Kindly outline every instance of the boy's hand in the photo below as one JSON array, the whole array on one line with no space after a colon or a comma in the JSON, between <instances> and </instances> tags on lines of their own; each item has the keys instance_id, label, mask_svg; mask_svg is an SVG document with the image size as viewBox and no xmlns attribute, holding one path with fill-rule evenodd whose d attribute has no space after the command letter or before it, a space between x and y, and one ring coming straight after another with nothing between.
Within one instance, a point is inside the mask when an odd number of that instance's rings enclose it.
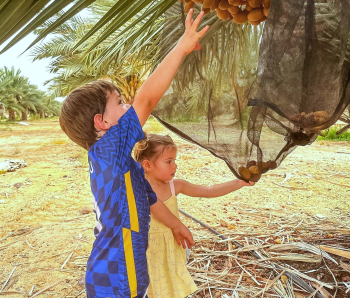
<instances>
[{"instance_id":1,"label":"boy's hand","mask_svg":"<svg viewBox=\"0 0 350 298\"><path fill-rule=\"evenodd\" d=\"M244 180L240 180L241 186L241 187L248 186L253 186L256 184L254 182L250 181L248 182L250 183L245 182Z\"/></svg>"},{"instance_id":2,"label":"boy's hand","mask_svg":"<svg viewBox=\"0 0 350 298\"><path fill-rule=\"evenodd\" d=\"M200 32L197 32L198 27L200 22L204 15L203 11L198 15L195 21L192 20L193 15L194 11L195 10L191 9L188 14L186 18L185 24L186 28L185 32L181 38L180 39L176 47L176 48L181 50L186 56L190 53L195 50L200 50L202 46L198 43L199 41L209 29L209 26L204 27Z\"/></svg>"},{"instance_id":3,"label":"boy's hand","mask_svg":"<svg viewBox=\"0 0 350 298\"><path fill-rule=\"evenodd\" d=\"M195 244L191 233L187 227L185 225L181 224L181 225L173 229L172 230L173 235L178 245L183 247L185 250L186 246L185 242L187 243L187 247L191 249L194 245Z\"/></svg>"}]
</instances>

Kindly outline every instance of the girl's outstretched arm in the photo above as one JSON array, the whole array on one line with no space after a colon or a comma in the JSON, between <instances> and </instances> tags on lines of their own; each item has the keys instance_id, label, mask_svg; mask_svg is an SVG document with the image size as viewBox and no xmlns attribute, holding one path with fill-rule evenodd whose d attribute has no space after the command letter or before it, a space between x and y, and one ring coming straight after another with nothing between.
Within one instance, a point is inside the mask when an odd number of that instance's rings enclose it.
<instances>
[{"instance_id":1,"label":"girl's outstretched arm","mask_svg":"<svg viewBox=\"0 0 350 298\"><path fill-rule=\"evenodd\" d=\"M175 239L178 245L183 245L181 246L186 249L185 240L189 249L195 244L191 233L187 227L170 211L162 201L158 200L157 202L150 207L152 216L160 222L166 226L171 229Z\"/></svg>"},{"instance_id":2,"label":"girl's outstretched arm","mask_svg":"<svg viewBox=\"0 0 350 298\"><path fill-rule=\"evenodd\" d=\"M175 185L176 193L180 193L184 194L188 196L197 197L204 197L209 198L222 196L239 189L244 186L253 186L255 182L250 182L248 183L242 180L237 180L239 179L234 180L224 183L211 186L205 186L193 184L181 179L174 180Z\"/></svg>"}]
</instances>

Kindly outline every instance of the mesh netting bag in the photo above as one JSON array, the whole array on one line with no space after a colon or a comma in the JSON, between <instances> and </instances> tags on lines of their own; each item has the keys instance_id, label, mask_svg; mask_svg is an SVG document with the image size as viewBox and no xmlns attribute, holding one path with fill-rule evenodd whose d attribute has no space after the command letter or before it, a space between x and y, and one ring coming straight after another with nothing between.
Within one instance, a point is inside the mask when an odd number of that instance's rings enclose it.
<instances>
[{"instance_id":1,"label":"mesh netting bag","mask_svg":"<svg viewBox=\"0 0 350 298\"><path fill-rule=\"evenodd\" d=\"M349 103L350 98L349 89L349 66L347 51L349 40L349 19L350 12L349 1L330 1L322 3L310 0L294 1L290 3L274 0L271 5L268 19L265 25L261 43L257 78L250 92L250 100L248 104L253 107L251 112L248 132L249 138L258 149L263 159L273 158L278 165L296 146L304 146L312 143L317 137L320 131L328 128L337 121ZM276 132L275 141L270 144L266 144L266 140L273 137L268 133ZM264 126L268 127L267 132Z\"/></svg>"},{"instance_id":2,"label":"mesh netting bag","mask_svg":"<svg viewBox=\"0 0 350 298\"><path fill-rule=\"evenodd\" d=\"M258 47L262 32L261 27L247 23L242 26L230 21L225 22L218 18L214 11L203 18L202 27L209 24L210 29L201 41L202 50L186 56L171 86L152 114L169 129L183 138L208 150L215 156L223 159L234 174L239 177L238 167L247 162L252 145L247 137L248 121L251 108L247 106L249 89L255 78L258 60ZM164 53L161 53L160 61L168 52L169 44L174 46L183 33L185 16L180 4L176 4L167 12L163 38ZM197 13L201 6L196 6ZM251 50L241 51L245 48Z\"/></svg>"},{"instance_id":3,"label":"mesh netting bag","mask_svg":"<svg viewBox=\"0 0 350 298\"><path fill-rule=\"evenodd\" d=\"M348 1L338 0L319 3L313 0L291 1L272 0L266 21L255 27L247 22L241 25L229 20L221 21L214 12L207 13L201 25L210 25L210 29L202 41L202 50L188 55L183 62L170 88L153 114L165 126L182 137L210 151L213 155L223 159L236 177L246 180L258 181L262 174L277 167L287 155L298 146L310 144L317 138L319 131L327 128L337 121L349 103L349 72L348 53L350 9ZM169 44L175 43L184 31L184 17L181 5L177 3L167 12L164 27L163 50L162 57L168 52Z\"/></svg>"}]
</instances>

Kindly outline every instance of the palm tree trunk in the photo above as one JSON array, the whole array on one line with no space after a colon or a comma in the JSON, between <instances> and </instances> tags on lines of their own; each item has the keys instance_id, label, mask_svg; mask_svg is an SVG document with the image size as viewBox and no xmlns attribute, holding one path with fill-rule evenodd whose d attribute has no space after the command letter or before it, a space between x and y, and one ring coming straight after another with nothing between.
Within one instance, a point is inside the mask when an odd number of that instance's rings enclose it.
<instances>
[{"instance_id":1,"label":"palm tree trunk","mask_svg":"<svg viewBox=\"0 0 350 298\"><path fill-rule=\"evenodd\" d=\"M0 105L0 119L3 119L4 118L5 108L4 106Z\"/></svg>"},{"instance_id":2,"label":"palm tree trunk","mask_svg":"<svg viewBox=\"0 0 350 298\"><path fill-rule=\"evenodd\" d=\"M9 120L11 121L15 121L15 111L11 109L9 109Z\"/></svg>"},{"instance_id":3,"label":"palm tree trunk","mask_svg":"<svg viewBox=\"0 0 350 298\"><path fill-rule=\"evenodd\" d=\"M26 109L26 110L21 112L21 119L22 121L26 121L28 118L28 109Z\"/></svg>"},{"instance_id":4,"label":"palm tree trunk","mask_svg":"<svg viewBox=\"0 0 350 298\"><path fill-rule=\"evenodd\" d=\"M43 111L39 111L40 118L44 118L44 112Z\"/></svg>"},{"instance_id":5,"label":"palm tree trunk","mask_svg":"<svg viewBox=\"0 0 350 298\"><path fill-rule=\"evenodd\" d=\"M247 106L249 89L247 86L242 86L236 82L238 82L239 81L240 77L240 67L238 63L239 63L240 59L240 54L237 47L236 49L235 47L234 53L235 57L236 57L234 61L235 61L236 65L234 65L234 69L236 70L233 75L233 84L236 94L236 100L234 108L234 119L239 119L241 118L243 109Z\"/></svg>"}]
</instances>

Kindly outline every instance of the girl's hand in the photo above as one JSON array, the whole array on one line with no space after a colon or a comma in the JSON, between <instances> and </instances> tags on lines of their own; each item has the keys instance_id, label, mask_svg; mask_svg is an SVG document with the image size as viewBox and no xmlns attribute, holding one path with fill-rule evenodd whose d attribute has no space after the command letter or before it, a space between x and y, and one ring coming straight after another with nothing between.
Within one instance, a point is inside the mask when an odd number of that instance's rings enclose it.
<instances>
[{"instance_id":1,"label":"girl's hand","mask_svg":"<svg viewBox=\"0 0 350 298\"><path fill-rule=\"evenodd\" d=\"M199 41L209 29L209 26L204 27L200 32L197 32L198 27L200 22L204 15L203 11L198 15L195 21L192 20L193 15L194 11L195 10L191 9L186 18L185 24L186 28L185 32L181 38L180 39L176 47L176 48L180 50L185 54L183 55L187 55L190 53L195 50L200 50L202 46L198 43Z\"/></svg>"},{"instance_id":2,"label":"girl's hand","mask_svg":"<svg viewBox=\"0 0 350 298\"><path fill-rule=\"evenodd\" d=\"M183 247L184 249L186 248L186 244L188 248L192 248L194 245L195 244L191 233L187 227L184 225L182 224L177 227L173 229L172 230L173 235L178 245Z\"/></svg>"},{"instance_id":3,"label":"girl's hand","mask_svg":"<svg viewBox=\"0 0 350 298\"><path fill-rule=\"evenodd\" d=\"M241 186L241 187L248 186L253 186L256 184L254 182L250 181L248 182L250 183L245 182L244 180L240 180Z\"/></svg>"}]
</instances>

